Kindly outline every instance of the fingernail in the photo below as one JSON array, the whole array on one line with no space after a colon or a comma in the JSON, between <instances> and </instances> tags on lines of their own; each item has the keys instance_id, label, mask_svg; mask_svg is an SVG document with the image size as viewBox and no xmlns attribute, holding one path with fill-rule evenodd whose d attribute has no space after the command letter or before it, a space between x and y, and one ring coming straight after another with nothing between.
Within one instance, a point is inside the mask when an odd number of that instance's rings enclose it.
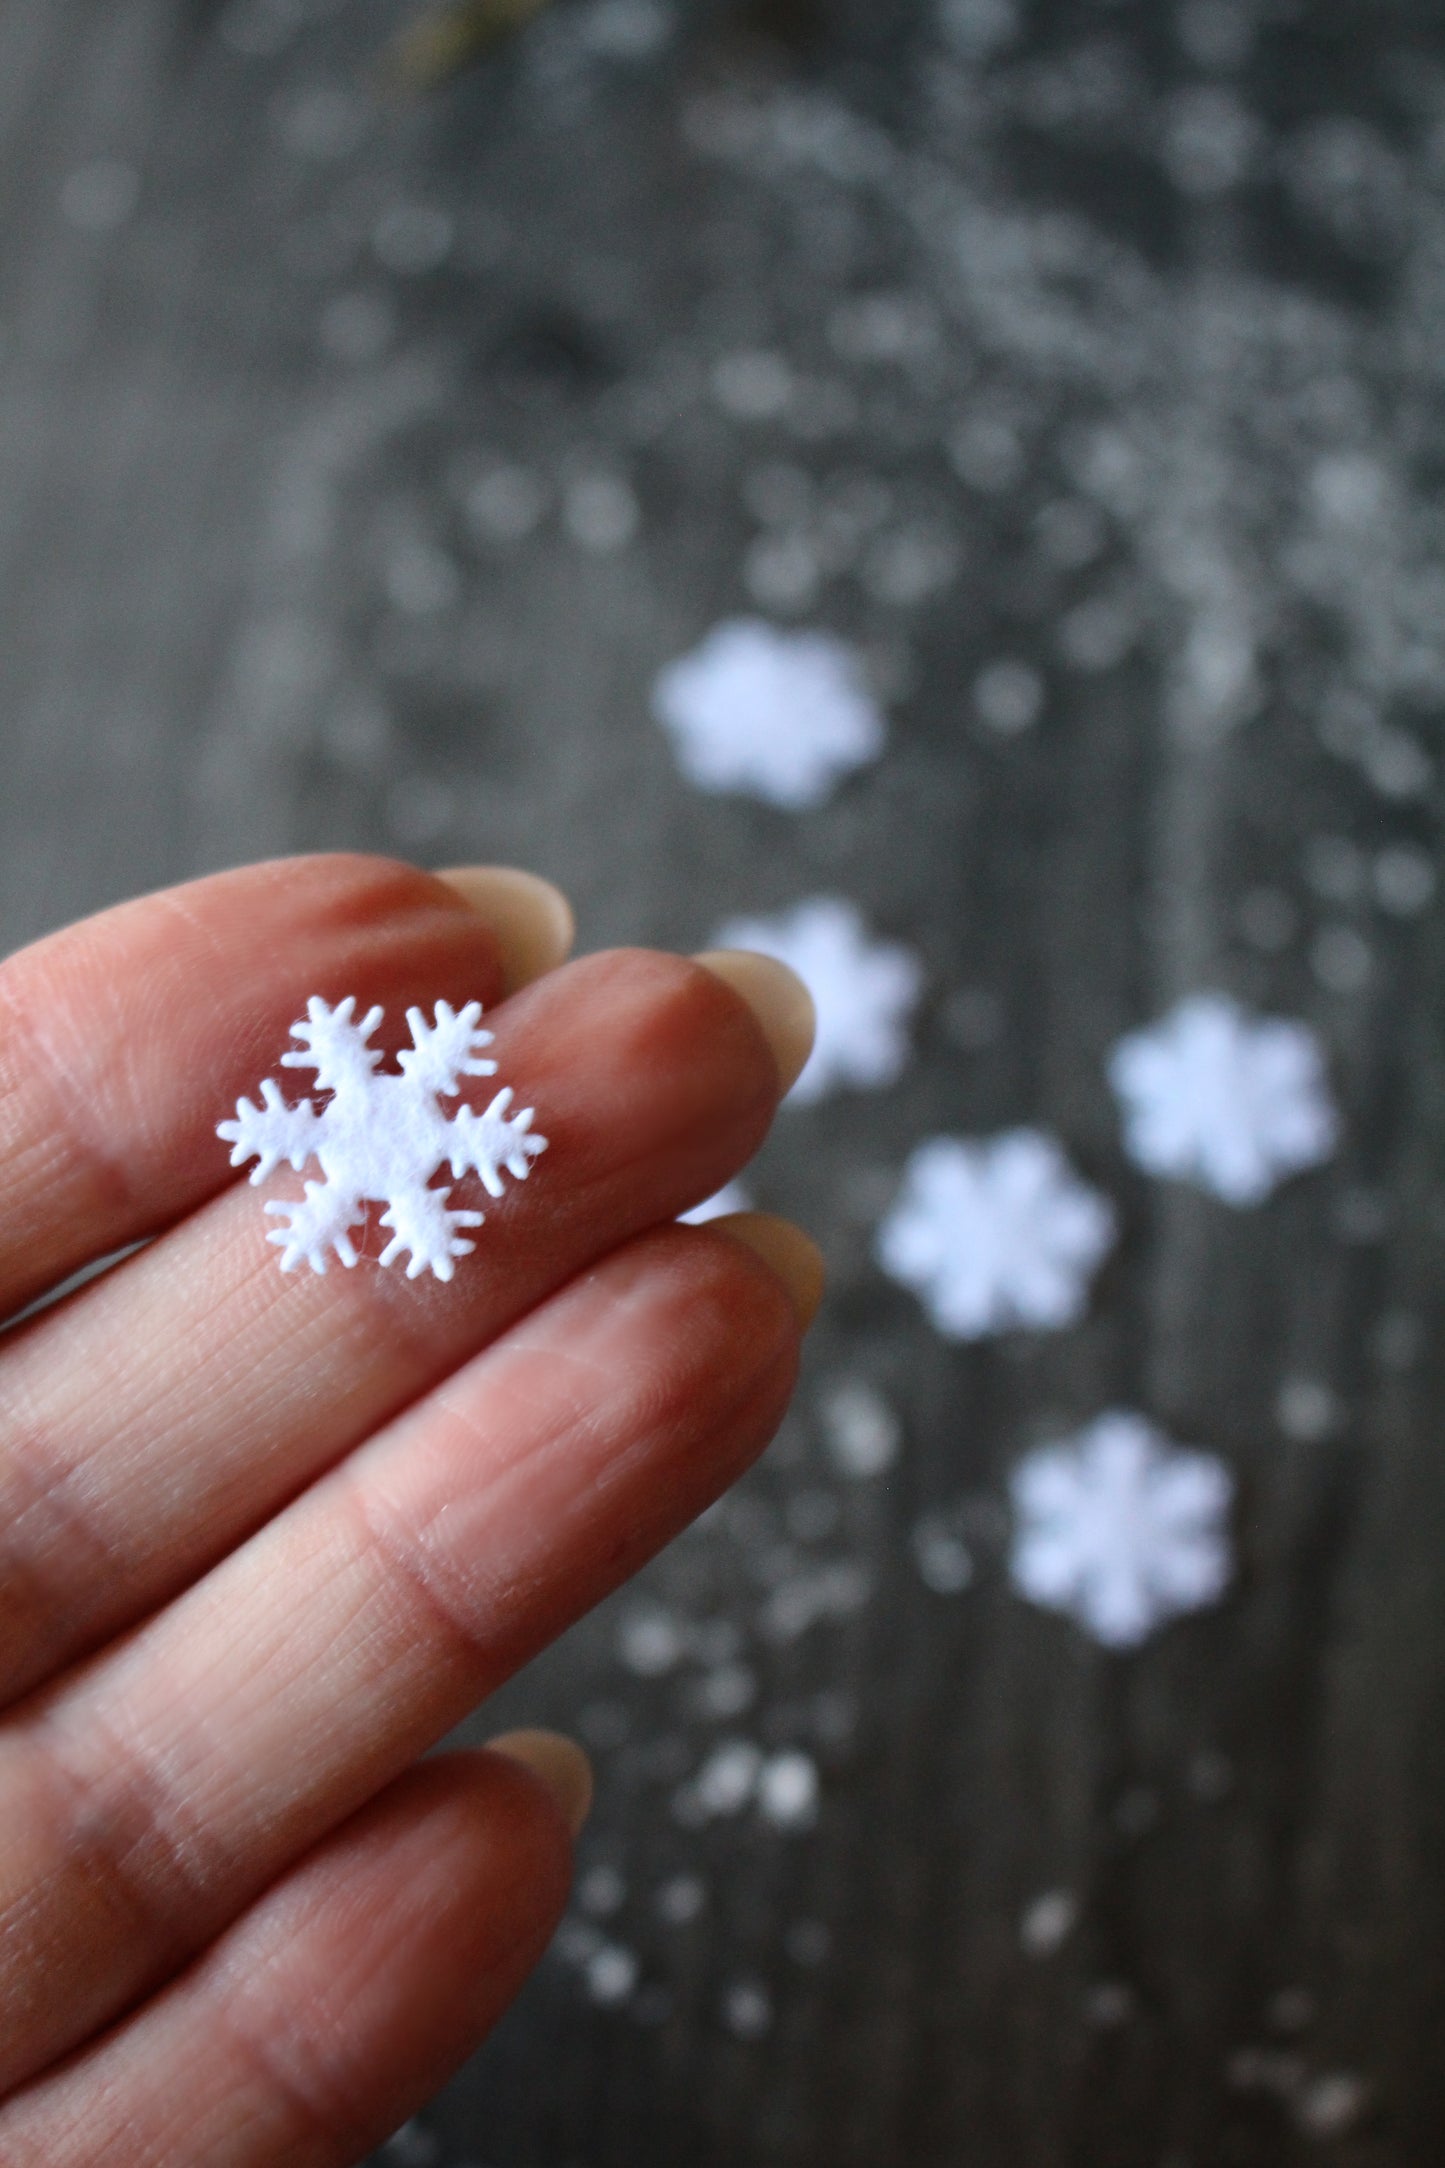
<instances>
[{"instance_id":1,"label":"fingernail","mask_svg":"<svg viewBox=\"0 0 1445 2168\"><path fill-rule=\"evenodd\" d=\"M570 953L575 933L575 918L567 896L550 882L524 869L491 866L448 868L434 875L463 899L490 927L501 947L505 992L514 992L562 963Z\"/></svg>"},{"instance_id":2,"label":"fingernail","mask_svg":"<svg viewBox=\"0 0 1445 2168\"><path fill-rule=\"evenodd\" d=\"M816 1244L797 1225L779 1217L757 1213L722 1215L707 1223L711 1229L725 1232L757 1252L783 1282L794 1304L801 1329L807 1330L816 1315L824 1293L826 1274L822 1255Z\"/></svg>"},{"instance_id":3,"label":"fingernail","mask_svg":"<svg viewBox=\"0 0 1445 2168\"><path fill-rule=\"evenodd\" d=\"M488 1748L527 1767L542 1781L556 1801L575 1839L588 1818L593 1796L593 1775L588 1757L576 1743L562 1734L542 1729L523 1729L502 1734L487 1742Z\"/></svg>"},{"instance_id":4,"label":"fingernail","mask_svg":"<svg viewBox=\"0 0 1445 2168\"><path fill-rule=\"evenodd\" d=\"M699 954L695 960L731 986L752 1009L777 1063L783 1092L791 1088L806 1063L814 1043L816 1024L814 1005L807 986L790 968L773 958L745 950L721 950Z\"/></svg>"}]
</instances>

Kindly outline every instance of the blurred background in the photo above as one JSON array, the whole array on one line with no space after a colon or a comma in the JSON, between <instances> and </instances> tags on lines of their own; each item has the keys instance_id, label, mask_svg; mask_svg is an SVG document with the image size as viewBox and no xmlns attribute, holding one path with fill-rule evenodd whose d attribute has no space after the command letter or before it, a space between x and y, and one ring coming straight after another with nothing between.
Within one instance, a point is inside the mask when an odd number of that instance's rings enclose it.
<instances>
[{"instance_id":1,"label":"blurred background","mask_svg":"<svg viewBox=\"0 0 1445 2168\"><path fill-rule=\"evenodd\" d=\"M575 897L583 944L704 945L724 923L838 898L917 982L880 1079L845 1075L783 1115L747 1186L818 1233L833 1277L795 1414L754 1476L477 1720L556 1723L587 1741L600 1782L568 1921L522 2001L475 2063L377 2158L447 2168L1344 2168L1416 2168L1445 2152L1445 1455L1439 1325L1445 1253L1445 912L1436 895L1445 642L1445 29L1417 0L492 0L437 10L398 0L3 0L0 49L0 942L8 948L125 895L250 858L326 847L532 864ZM1231 1471L1229 1590L1124 1651L1014 1585L1015 1471L1115 1407ZM1120 1238L1070 1327L951 1339L877 1261L877 1234L921 1139L1042 1129L1115 1211ZM1337 1151L1248 1210L1132 1162L1106 1072L1112 1046L1201 991L1313 1028L1341 1117ZM655 710L659 672L696 653L724 741L782 727L704 642L738 618L774 657L823 632L888 742L801 807L693 783ZM840 967L840 1045L882 1027Z\"/></svg>"}]
</instances>

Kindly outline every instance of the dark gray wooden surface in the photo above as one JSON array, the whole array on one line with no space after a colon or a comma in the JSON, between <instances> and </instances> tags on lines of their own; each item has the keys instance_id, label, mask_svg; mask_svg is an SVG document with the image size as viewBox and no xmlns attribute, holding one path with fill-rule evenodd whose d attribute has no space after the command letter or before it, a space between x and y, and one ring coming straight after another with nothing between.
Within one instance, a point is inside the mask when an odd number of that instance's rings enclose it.
<instances>
[{"instance_id":1,"label":"dark gray wooden surface","mask_svg":"<svg viewBox=\"0 0 1445 2168\"><path fill-rule=\"evenodd\" d=\"M1280 2168L1423 2168L1445 2153L1445 1449L1441 1421L1445 909L1389 875L1437 854L1445 634L1441 347L1445 347L1445 46L1434 7L1332 0L950 0L904 5L563 0L466 76L423 99L386 91L379 59L412 12L391 0L2 0L0 30L0 941L7 947L128 893L252 856L335 845L530 862L572 889L585 942L700 943L723 917L836 890L920 952L930 973L915 1063L898 1087L783 1116L754 1188L820 1233L834 1276L796 1416L743 1491L479 1718L575 1727L596 1752L600 1791L569 1926L496 2040L386 2157L497 2168ZM1136 1406L1238 1471L1240 1572L1230 1600L1121 1660L1009 1594L1004 1568L1006 1473L1030 1442L1115 1404ZM873 1224L916 1137L1039 1120L1120 1203L1127 1235L1079 1331L949 1348L870 1262ZM1338 1163L1244 1214L1129 1171L1100 1065L1117 1033L1203 984L1317 1024L1347 1123ZM861 642L890 699L890 753L805 819L687 789L646 710L654 670L739 609L832 627ZM816 1829L679 1818L678 1789L725 1738L809 1752L822 1776ZM860 1379L898 1416L904 1443L887 1474L848 1475L829 1393ZM974 680L1001 656L1040 671L1043 716L1011 739L978 716ZM941 1528L968 1547L972 1584L943 1594L919 1572L919 1533ZM500 464L511 539L465 512Z\"/></svg>"}]
</instances>

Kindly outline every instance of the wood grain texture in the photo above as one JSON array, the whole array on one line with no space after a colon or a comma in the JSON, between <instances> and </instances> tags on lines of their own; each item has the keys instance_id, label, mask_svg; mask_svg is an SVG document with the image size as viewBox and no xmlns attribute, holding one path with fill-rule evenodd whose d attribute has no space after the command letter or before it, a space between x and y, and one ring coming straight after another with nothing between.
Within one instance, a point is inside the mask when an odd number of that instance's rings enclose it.
<instances>
[{"instance_id":1,"label":"wood grain texture","mask_svg":"<svg viewBox=\"0 0 1445 2168\"><path fill-rule=\"evenodd\" d=\"M1430 7L1234 5L696 6L566 0L428 99L384 95L380 62L408 7L253 0L9 0L0 13L0 940L7 948L123 895L256 855L336 845L535 865L572 891L584 941L700 946L723 918L838 891L925 962L917 1060L897 1087L785 1115L753 1178L756 1196L819 1232L834 1278L796 1416L743 1491L478 1718L579 1729L601 1778L569 1929L489 2049L384 2157L490 2168L1281 2168L1418 2168L1445 2148L1445 1455L1441 1454L1445 908L1388 871L1437 863L1445 616L1440 607L1445 51ZM1006 1476L1027 1446L1118 1404L1225 1455L1240 1480L1238 1583L1227 1601L1120 1660L1008 1590ZM871 1263L872 1230L915 1139L1027 1121L1048 1125L1121 1207L1125 1239L1078 1331L950 1348ZM1102 1063L1117 1035L1206 984L1321 1029L1347 1122L1339 1161L1246 1214L1128 1168ZM887 757L806 818L686 788L646 707L652 675L726 615L754 612L837 629L865 649L893 716ZM690 1827L678 1789L727 1737L811 1754L823 1782L817 1827L783 1834L753 1812ZM898 1414L905 1444L885 1475L850 1478L829 1445L828 1390L861 1379ZM1038 672L1043 716L1015 737L979 719L978 673L1003 658ZM918 1571L920 1526L950 1529L974 1561L970 1586L941 1594ZM666 1668L626 1660L642 1603L677 1639ZM588 525L586 486L602 478L616 519Z\"/></svg>"}]
</instances>

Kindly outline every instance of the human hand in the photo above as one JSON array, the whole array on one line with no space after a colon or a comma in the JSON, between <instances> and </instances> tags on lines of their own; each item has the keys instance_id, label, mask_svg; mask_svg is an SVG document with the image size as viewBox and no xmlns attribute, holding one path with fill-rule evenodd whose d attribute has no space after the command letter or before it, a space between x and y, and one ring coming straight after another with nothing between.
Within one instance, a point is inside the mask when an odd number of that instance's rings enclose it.
<instances>
[{"instance_id":1,"label":"human hand","mask_svg":"<svg viewBox=\"0 0 1445 2168\"><path fill-rule=\"evenodd\" d=\"M516 874L427 876L385 861L337 856L254 867L141 900L53 936L0 967L0 1316L11 1316L93 1259L153 1236L135 1255L0 1341L0 2168L338 2168L357 2159L426 2098L483 2037L542 1951L559 1916L591 1781L581 1751L547 1733L416 1763L478 1701L672 1537L751 1462L780 1420L822 1280L815 1250L794 1228L755 1215L697 1228L672 1222L747 1161L809 1049L808 999L791 975L760 958L683 959L623 950L564 965L571 921L557 892ZM551 1142L528 1184L510 1186L449 1285L374 1268L281 1275L257 1192L231 1173L214 1127L274 1064L310 994L381 1003L395 1032L409 1003L484 1001L502 1069Z\"/></svg>"}]
</instances>

